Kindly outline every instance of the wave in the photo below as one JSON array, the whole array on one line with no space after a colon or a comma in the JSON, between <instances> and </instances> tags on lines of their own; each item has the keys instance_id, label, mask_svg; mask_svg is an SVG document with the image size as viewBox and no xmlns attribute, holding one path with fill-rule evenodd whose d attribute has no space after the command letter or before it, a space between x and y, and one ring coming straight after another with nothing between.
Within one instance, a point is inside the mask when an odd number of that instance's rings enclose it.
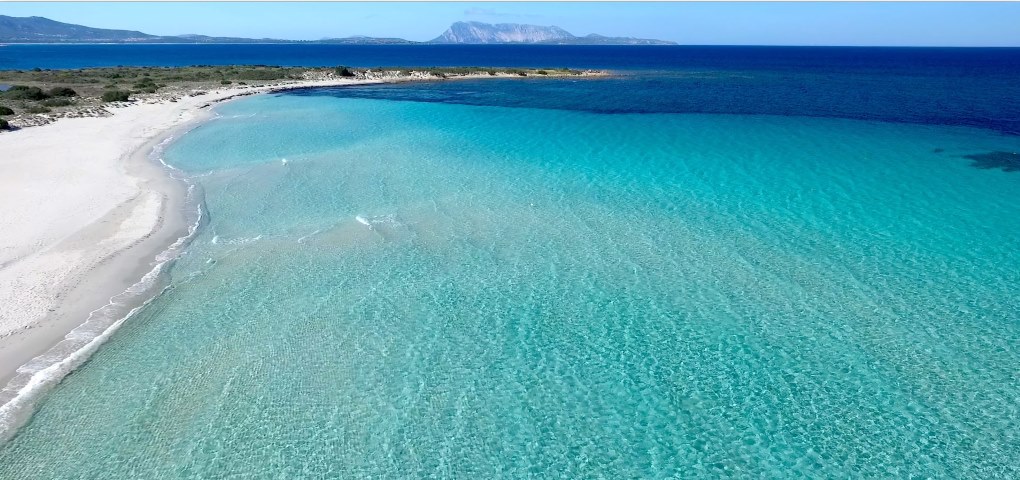
<instances>
[{"instance_id":1,"label":"wave","mask_svg":"<svg viewBox=\"0 0 1020 480\"><path fill-rule=\"evenodd\" d=\"M240 237L229 239L223 240L219 235L215 235L210 241L211 244L236 245L245 245L249 243L257 242L263 238L261 234L254 237Z\"/></svg>"},{"instance_id":2,"label":"wave","mask_svg":"<svg viewBox=\"0 0 1020 480\"><path fill-rule=\"evenodd\" d=\"M297 243L302 244L309 238L322 232L321 228L316 230L308 234L297 239Z\"/></svg>"},{"instance_id":3,"label":"wave","mask_svg":"<svg viewBox=\"0 0 1020 480\"><path fill-rule=\"evenodd\" d=\"M0 445L11 439L17 431L30 418L39 399L54 387L67 375L80 366L129 319L170 287L165 274L196 234L204 218L204 210L196 184L189 181L182 171L166 163L162 157L163 147L174 138L170 136L154 147L149 157L155 157L169 171L172 178L183 181L188 185L185 201L188 230L165 250L156 255L154 266L138 281L122 292L110 298L107 304L91 312L83 323L65 335L64 339L44 353L18 368L15 375L0 392ZM189 214L190 206L195 206Z\"/></svg>"},{"instance_id":4,"label":"wave","mask_svg":"<svg viewBox=\"0 0 1020 480\"><path fill-rule=\"evenodd\" d=\"M356 215L355 218L356 221L366 226L370 229L373 229L372 223L364 217L360 215Z\"/></svg>"}]
</instances>

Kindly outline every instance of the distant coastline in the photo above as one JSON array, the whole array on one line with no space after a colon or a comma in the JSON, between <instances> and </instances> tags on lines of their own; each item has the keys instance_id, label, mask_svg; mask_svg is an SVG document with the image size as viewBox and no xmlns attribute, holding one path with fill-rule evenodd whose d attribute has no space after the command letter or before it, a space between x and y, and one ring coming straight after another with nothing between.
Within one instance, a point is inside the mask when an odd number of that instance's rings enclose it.
<instances>
[{"instance_id":1,"label":"distant coastline","mask_svg":"<svg viewBox=\"0 0 1020 480\"><path fill-rule=\"evenodd\" d=\"M351 36L313 40L292 40L267 38L218 37L203 35L152 35L138 31L95 28L55 21L44 17L13 17L0 15L0 43L27 43L32 42L49 44L86 43L99 42L117 44L327 44L354 45L417 45L440 44L535 44L558 45L677 45L671 41L626 37L613 37L595 34L576 36L558 27L510 23L492 24L477 22L455 22L444 32L436 38L426 41L415 41L392 37Z\"/></svg>"}]
</instances>

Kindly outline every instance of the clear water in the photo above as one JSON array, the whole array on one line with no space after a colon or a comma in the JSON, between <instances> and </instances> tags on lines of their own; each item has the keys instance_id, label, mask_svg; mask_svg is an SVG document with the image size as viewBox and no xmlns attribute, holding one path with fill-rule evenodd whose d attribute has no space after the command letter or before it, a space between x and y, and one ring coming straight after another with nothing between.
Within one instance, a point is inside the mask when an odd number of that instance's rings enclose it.
<instances>
[{"instance_id":1,"label":"clear water","mask_svg":"<svg viewBox=\"0 0 1020 480\"><path fill-rule=\"evenodd\" d=\"M980 129L796 116L607 113L567 108L510 108L497 102L399 101L349 90L247 98L219 107L221 116L170 146L165 160L191 174L204 191L207 223L172 272L172 288L124 326L105 347L47 397L29 424L0 451L0 478L77 478L708 477L1007 478L1020 476L1020 295L1020 173L1010 172L1020 138ZM465 91L507 91L497 82L459 83Z\"/></svg>"}]
</instances>

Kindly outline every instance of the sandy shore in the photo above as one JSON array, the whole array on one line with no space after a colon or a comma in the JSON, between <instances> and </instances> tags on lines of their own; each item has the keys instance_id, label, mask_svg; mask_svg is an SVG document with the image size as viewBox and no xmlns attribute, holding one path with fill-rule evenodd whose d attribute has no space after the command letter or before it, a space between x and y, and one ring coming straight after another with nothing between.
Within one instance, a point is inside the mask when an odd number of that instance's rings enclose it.
<instances>
[{"instance_id":1,"label":"sandy shore","mask_svg":"<svg viewBox=\"0 0 1020 480\"><path fill-rule=\"evenodd\" d=\"M158 143L210 116L208 105L231 98L281 89L377 82L381 80L338 80L295 81L283 86L225 88L199 95L182 97L175 102L138 103L111 109L111 116L61 119L49 124L0 133L0 146L4 153L0 161L0 232L0 368L0 385L8 385L0 394L0 406L16 396L33 374L53 362L40 362L41 356L66 339L70 332L153 269L158 255L189 232L185 209L186 183L171 178L169 170L148 157Z\"/></svg>"}]
</instances>

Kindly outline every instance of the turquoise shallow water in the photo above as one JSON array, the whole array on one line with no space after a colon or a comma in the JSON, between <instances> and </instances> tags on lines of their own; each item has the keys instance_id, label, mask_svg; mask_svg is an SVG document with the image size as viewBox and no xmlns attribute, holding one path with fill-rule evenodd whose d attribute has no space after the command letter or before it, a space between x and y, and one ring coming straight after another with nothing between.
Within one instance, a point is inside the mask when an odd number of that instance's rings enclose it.
<instances>
[{"instance_id":1,"label":"turquoise shallow water","mask_svg":"<svg viewBox=\"0 0 1020 480\"><path fill-rule=\"evenodd\" d=\"M974 129L796 117L662 114L603 115L583 112L285 95L245 99L219 107L221 116L170 146L165 160L191 174L204 191L207 223L172 271L172 288L128 323L88 362L48 395L29 424L0 451L0 478L26 478L645 477L878 477L1006 478L1020 476L1020 296L1019 173L973 168L964 155L1020 151L1020 138Z\"/></svg>"}]
</instances>

